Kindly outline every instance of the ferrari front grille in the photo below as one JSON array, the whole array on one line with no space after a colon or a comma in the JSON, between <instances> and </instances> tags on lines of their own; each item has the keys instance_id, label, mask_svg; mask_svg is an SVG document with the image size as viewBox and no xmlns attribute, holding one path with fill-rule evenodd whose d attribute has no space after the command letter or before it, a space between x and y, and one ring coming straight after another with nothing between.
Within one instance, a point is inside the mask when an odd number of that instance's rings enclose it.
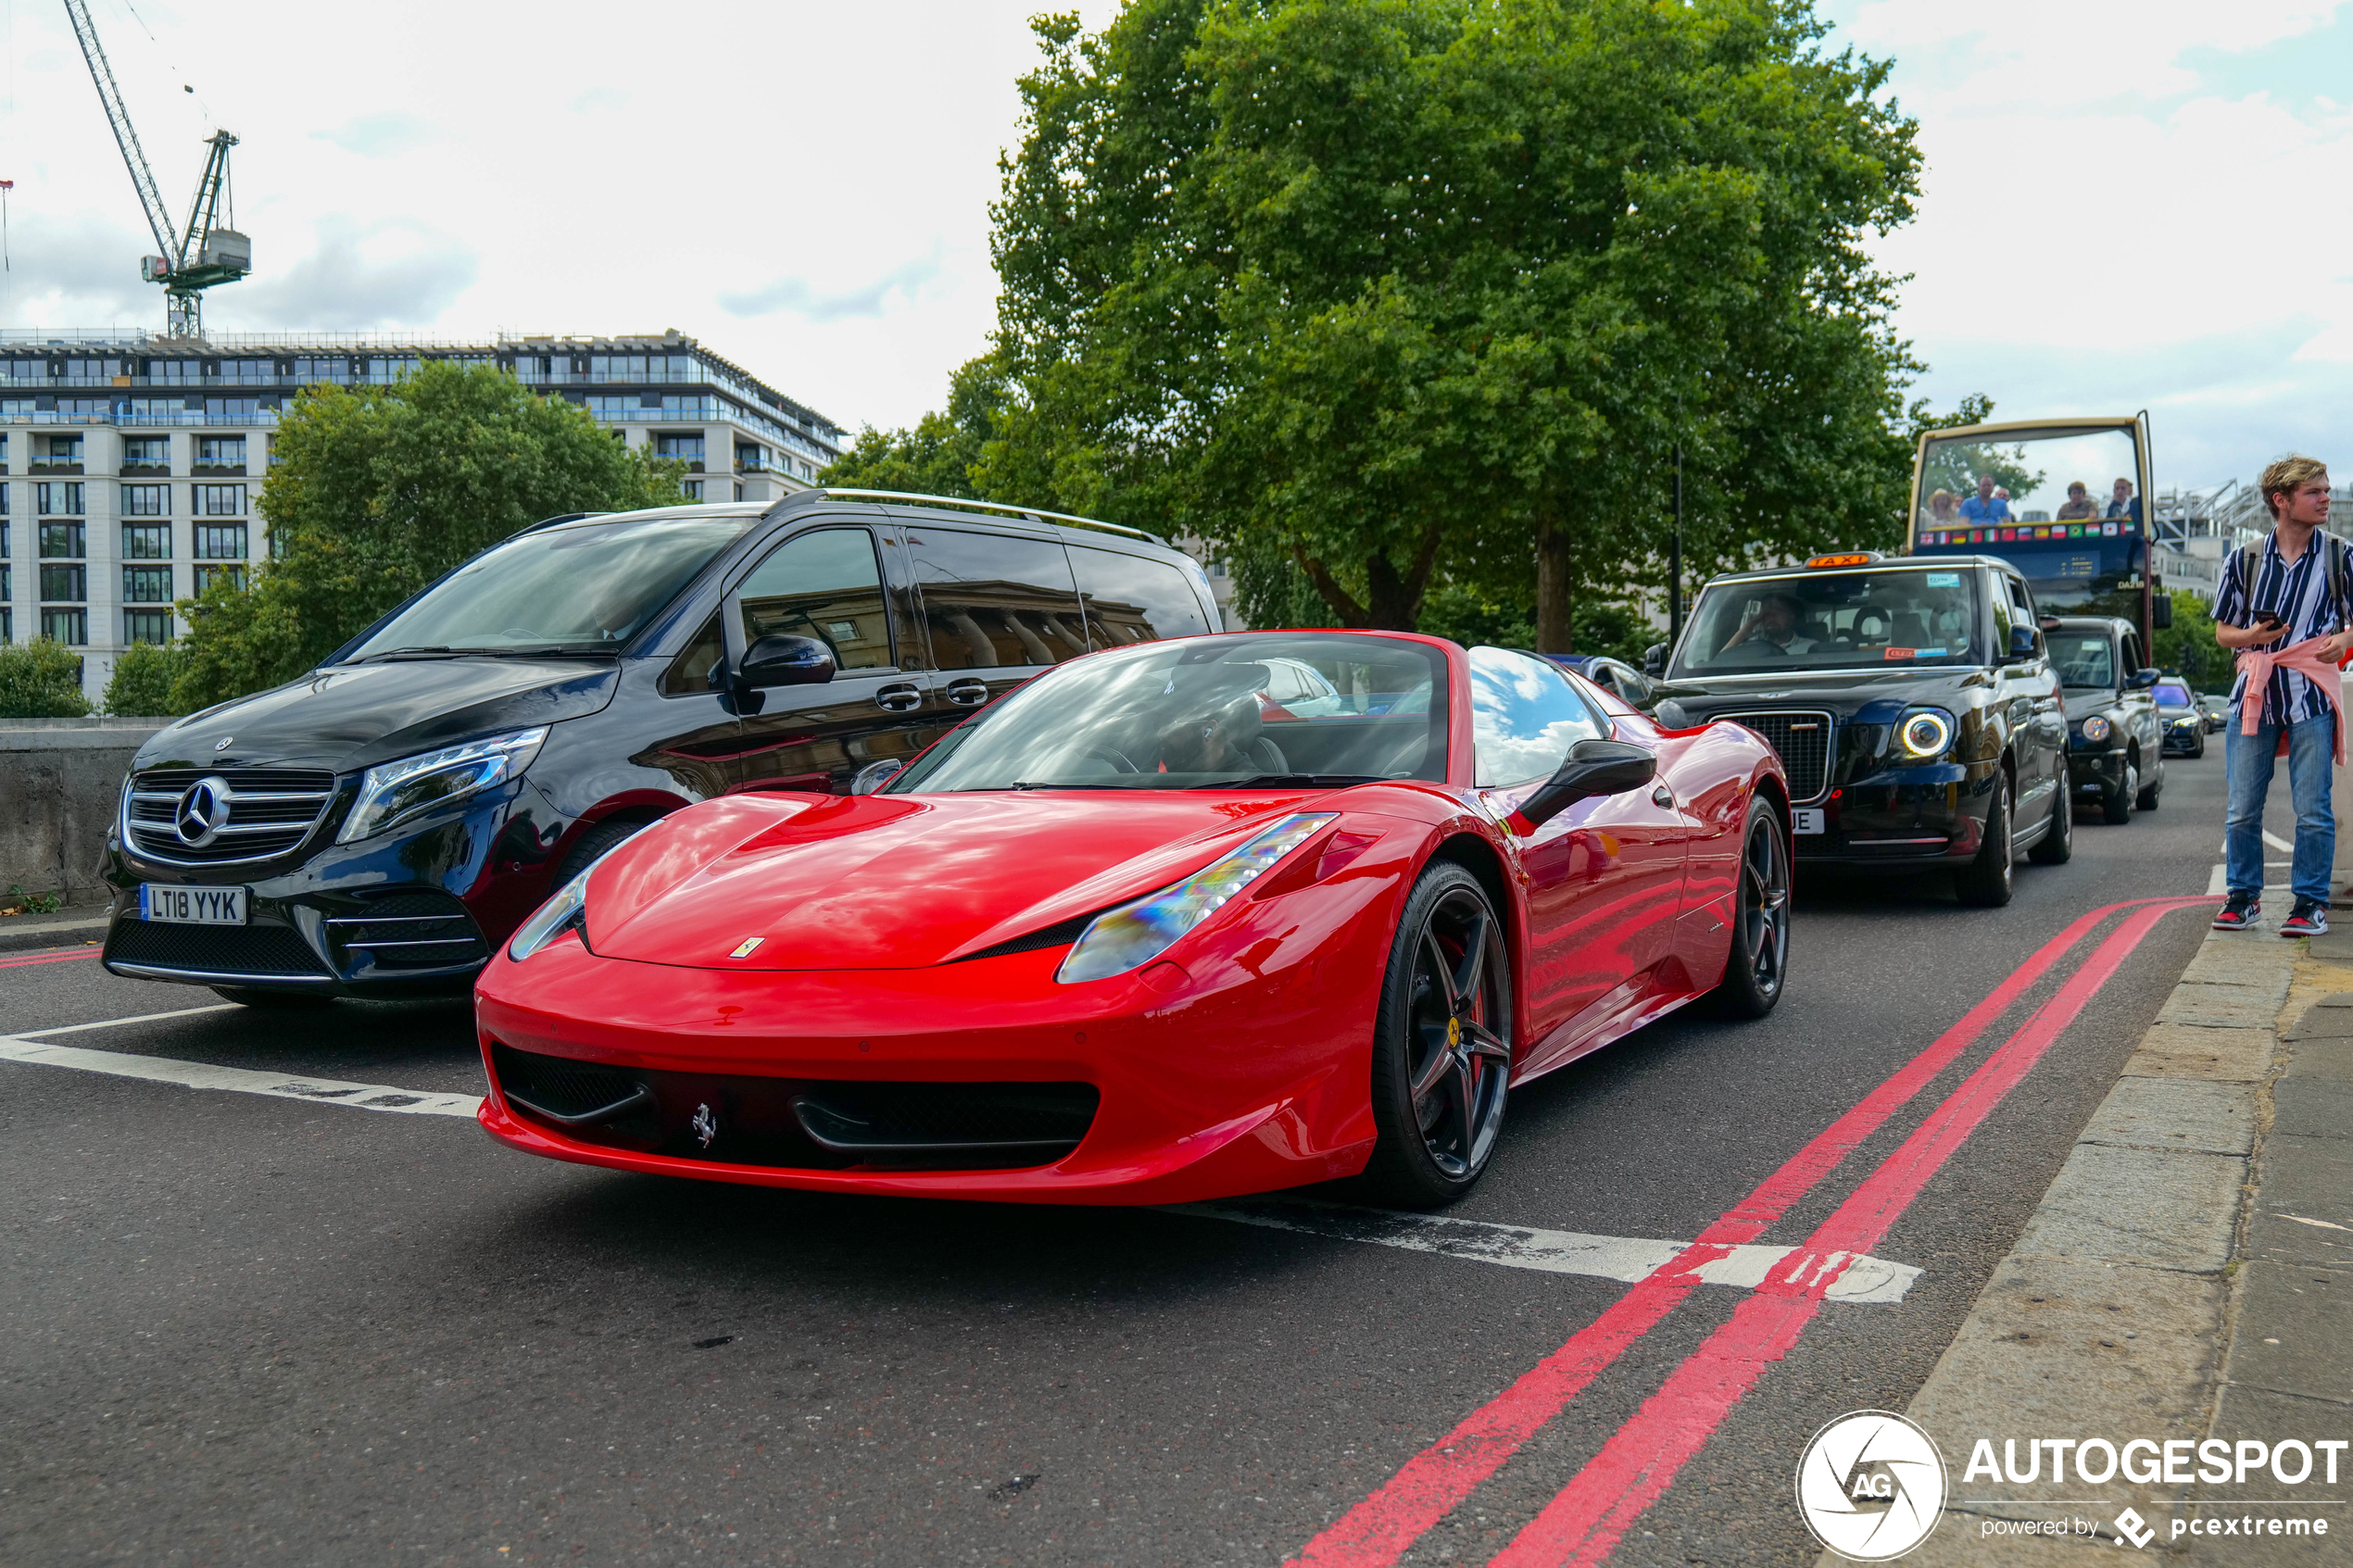
<instances>
[{"instance_id":1,"label":"ferrari front grille","mask_svg":"<svg viewBox=\"0 0 2353 1568\"><path fill-rule=\"evenodd\" d=\"M1788 780L1793 804L1806 804L1821 798L1828 789L1833 721L1831 714L1821 711L1728 712L1714 717L1749 728L1768 743L1781 759Z\"/></svg>"},{"instance_id":2,"label":"ferrari front grille","mask_svg":"<svg viewBox=\"0 0 2353 1568\"><path fill-rule=\"evenodd\" d=\"M275 859L302 846L333 798L334 774L324 770L247 768L214 770L171 768L148 770L134 775L123 804L121 829L128 847L142 859L171 864L217 866ZM183 835L180 829L182 807L194 786L209 780L220 793L220 818L208 834Z\"/></svg>"}]
</instances>

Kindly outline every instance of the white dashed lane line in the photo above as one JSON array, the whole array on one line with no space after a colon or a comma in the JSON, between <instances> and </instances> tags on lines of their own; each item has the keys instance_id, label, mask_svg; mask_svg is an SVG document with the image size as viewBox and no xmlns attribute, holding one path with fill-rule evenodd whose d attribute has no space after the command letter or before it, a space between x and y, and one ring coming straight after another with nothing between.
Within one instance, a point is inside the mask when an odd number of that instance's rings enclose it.
<instances>
[{"instance_id":1,"label":"white dashed lane line","mask_svg":"<svg viewBox=\"0 0 2353 1568\"><path fill-rule=\"evenodd\" d=\"M0 1060L69 1069L200 1089L223 1090L396 1113L472 1118L480 1106L480 1097L417 1091L394 1086L305 1077L46 1043L48 1036L232 1010L233 1003L0 1035Z\"/></svg>"},{"instance_id":2,"label":"white dashed lane line","mask_svg":"<svg viewBox=\"0 0 2353 1568\"><path fill-rule=\"evenodd\" d=\"M1680 1241L1608 1236L1291 1200L1267 1199L1171 1207L1172 1211L1516 1268L1635 1283L1673 1261L1688 1244ZM1887 1304L1900 1301L1922 1270L1870 1256L1801 1257L1797 1248L1742 1244L1695 1272L1705 1284L1753 1289L1766 1282L1785 1258L1803 1270L1846 1264L1825 1299L1852 1304Z\"/></svg>"}]
</instances>

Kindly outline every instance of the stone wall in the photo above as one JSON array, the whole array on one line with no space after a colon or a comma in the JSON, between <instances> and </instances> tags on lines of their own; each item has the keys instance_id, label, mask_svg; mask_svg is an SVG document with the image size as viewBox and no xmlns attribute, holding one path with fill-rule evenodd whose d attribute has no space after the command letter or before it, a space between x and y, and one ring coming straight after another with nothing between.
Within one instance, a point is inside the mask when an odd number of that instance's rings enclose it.
<instances>
[{"instance_id":1,"label":"stone wall","mask_svg":"<svg viewBox=\"0 0 2353 1568\"><path fill-rule=\"evenodd\" d=\"M137 747L161 726L162 721L130 719L0 720L0 894L14 883L33 893L58 892L68 907L101 904L107 894L100 876L107 837L118 803L121 783Z\"/></svg>"}]
</instances>

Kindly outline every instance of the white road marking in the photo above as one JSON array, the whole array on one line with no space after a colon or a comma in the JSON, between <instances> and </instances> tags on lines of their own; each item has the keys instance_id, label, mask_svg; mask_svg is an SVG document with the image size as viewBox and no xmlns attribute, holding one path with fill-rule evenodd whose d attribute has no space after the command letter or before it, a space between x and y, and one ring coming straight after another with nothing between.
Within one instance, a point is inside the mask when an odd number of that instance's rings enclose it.
<instances>
[{"instance_id":1,"label":"white road marking","mask_svg":"<svg viewBox=\"0 0 2353 1568\"><path fill-rule=\"evenodd\" d=\"M302 1077L120 1052L102 1051L43 1043L42 1036L227 1010L237 1004L135 1016L0 1036L0 1060L63 1068L200 1089L224 1090L396 1113L473 1118L481 1103L480 1097L409 1090L394 1086Z\"/></svg>"},{"instance_id":2,"label":"white road marking","mask_svg":"<svg viewBox=\"0 0 2353 1568\"><path fill-rule=\"evenodd\" d=\"M1688 1244L1678 1241L1607 1236L1291 1200L1175 1205L1168 1211L1424 1252L1516 1268L1635 1283L1673 1260ZM1825 1295L1828 1299L1858 1305L1899 1302L1922 1270L1867 1255L1855 1257ZM1695 1272L1704 1283L1752 1289L1765 1282L1776 1265L1799 1248L1745 1244Z\"/></svg>"},{"instance_id":3,"label":"white road marking","mask_svg":"<svg viewBox=\"0 0 2353 1568\"><path fill-rule=\"evenodd\" d=\"M2262 840L2271 847L2292 855L2295 847L2293 842L2264 828L2261 833Z\"/></svg>"}]
</instances>

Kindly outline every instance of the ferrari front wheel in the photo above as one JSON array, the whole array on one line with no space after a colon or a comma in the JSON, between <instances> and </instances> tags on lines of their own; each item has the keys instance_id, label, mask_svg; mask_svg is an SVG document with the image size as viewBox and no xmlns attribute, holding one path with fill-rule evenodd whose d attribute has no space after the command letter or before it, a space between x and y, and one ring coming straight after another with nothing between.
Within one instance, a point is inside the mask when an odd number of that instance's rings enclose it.
<instances>
[{"instance_id":1,"label":"ferrari front wheel","mask_svg":"<svg viewBox=\"0 0 2353 1568\"><path fill-rule=\"evenodd\" d=\"M1735 898L1732 937L1725 972L1715 996L1719 1008L1736 1018L1756 1019L1773 1010L1785 984L1790 928L1791 859L1780 813L1770 799L1753 798L1747 818Z\"/></svg>"},{"instance_id":2,"label":"ferrari front wheel","mask_svg":"<svg viewBox=\"0 0 2353 1568\"><path fill-rule=\"evenodd\" d=\"M1426 871L1408 898L1384 976L1372 1060L1371 1096L1378 1137L1365 1180L1385 1200L1414 1208L1437 1208L1453 1202L1475 1185L1491 1158L1506 1105L1515 1041L1509 955L1502 922L1478 880L1458 864L1441 861Z\"/></svg>"}]
</instances>

